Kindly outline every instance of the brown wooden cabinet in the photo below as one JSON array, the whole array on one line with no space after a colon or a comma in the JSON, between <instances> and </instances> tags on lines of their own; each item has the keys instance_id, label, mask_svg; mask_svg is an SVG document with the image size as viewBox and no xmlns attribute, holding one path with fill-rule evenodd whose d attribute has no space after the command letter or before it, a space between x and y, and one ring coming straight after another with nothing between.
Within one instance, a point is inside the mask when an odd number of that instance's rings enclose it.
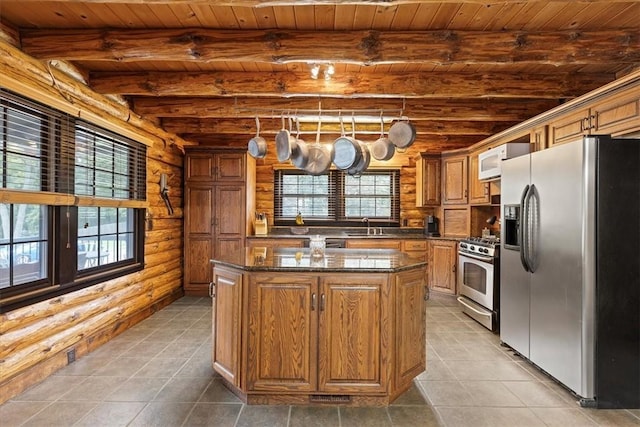
<instances>
[{"instance_id":1,"label":"brown wooden cabinet","mask_svg":"<svg viewBox=\"0 0 640 427\"><path fill-rule=\"evenodd\" d=\"M468 177L467 154L442 158L442 173L443 177L442 182L442 204L468 204Z\"/></svg>"},{"instance_id":2,"label":"brown wooden cabinet","mask_svg":"<svg viewBox=\"0 0 640 427\"><path fill-rule=\"evenodd\" d=\"M216 268L211 287L212 307L212 363L215 370L226 380L235 386L239 386L240 358L240 331L241 321L240 317L242 308L241 304L242 274L236 271L223 268Z\"/></svg>"},{"instance_id":3,"label":"brown wooden cabinet","mask_svg":"<svg viewBox=\"0 0 640 427\"><path fill-rule=\"evenodd\" d=\"M440 155L433 154L421 153L416 162L416 207L433 206L439 206L441 203L441 159Z\"/></svg>"},{"instance_id":4,"label":"brown wooden cabinet","mask_svg":"<svg viewBox=\"0 0 640 427\"><path fill-rule=\"evenodd\" d=\"M479 163L478 152L470 153L469 160L469 204L490 204L491 200L490 190L490 186L489 182L479 180L479 168L478 170Z\"/></svg>"},{"instance_id":5,"label":"brown wooden cabinet","mask_svg":"<svg viewBox=\"0 0 640 427\"><path fill-rule=\"evenodd\" d=\"M549 141L550 145L560 144L577 140L585 135L610 134L615 136L628 134L634 132L640 131L640 86L620 94L614 95L605 100L597 102L590 106L566 114L551 122L549 126Z\"/></svg>"},{"instance_id":6,"label":"brown wooden cabinet","mask_svg":"<svg viewBox=\"0 0 640 427\"><path fill-rule=\"evenodd\" d=\"M547 148L547 128L548 127L545 125L534 127L530 132L530 136L531 152L543 150Z\"/></svg>"},{"instance_id":7,"label":"brown wooden cabinet","mask_svg":"<svg viewBox=\"0 0 640 427\"><path fill-rule=\"evenodd\" d=\"M353 275L319 278L315 276L271 274L252 275L248 291L249 303L247 390L252 391L310 392L342 393L385 392L388 380L385 353L389 347L387 332L389 315L387 280L386 275Z\"/></svg>"},{"instance_id":8,"label":"brown wooden cabinet","mask_svg":"<svg viewBox=\"0 0 640 427\"><path fill-rule=\"evenodd\" d=\"M254 212L255 162L252 158L241 152L219 152L199 149L187 151L185 155L184 227L184 288L186 294L204 296L212 279L209 262L216 254L229 252L244 246L246 235L251 231L250 212Z\"/></svg>"},{"instance_id":9,"label":"brown wooden cabinet","mask_svg":"<svg viewBox=\"0 0 640 427\"><path fill-rule=\"evenodd\" d=\"M426 301L428 294L426 287L425 271L415 271L396 277L395 290L395 322L396 326L395 367L395 374L396 388L400 388L422 372L426 364L426 339L424 326L426 322Z\"/></svg>"},{"instance_id":10,"label":"brown wooden cabinet","mask_svg":"<svg viewBox=\"0 0 640 427\"><path fill-rule=\"evenodd\" d=\"M451 294L456 294L457 258L457 242L449 240L429 240L429 253L428 272L429 286L431 290Z\"/></svg>"},{"instance_id":11,"label":"brown wooden cabinet","mask_svg":"<svg viewBox=\"0 0 640 427\"><path fill-rule=\"evenodd\" d=\"M415 258L421 259L427 261L428 261L427 250L427 241L419 239L413 240L403 240L401 250L406 253Z\"/></svg>"}]
</instances>

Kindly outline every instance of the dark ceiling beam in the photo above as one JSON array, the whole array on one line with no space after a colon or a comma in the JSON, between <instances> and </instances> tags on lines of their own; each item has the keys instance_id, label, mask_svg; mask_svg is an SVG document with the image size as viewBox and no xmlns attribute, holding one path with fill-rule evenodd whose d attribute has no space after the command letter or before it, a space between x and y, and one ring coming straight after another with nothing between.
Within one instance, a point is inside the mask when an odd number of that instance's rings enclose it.
<instances>
[{"instance_id":1,"label":"dark ceiling beam","mask_svg":"<svg viewBox=\"0 0 640 427\"><path fill-rule=\"evenodd\" d=\"M451 30L402 32L353 31L234 30L188 29L63 29L21 30L22 50L37 58L77 61L112 61L125 62L164 61L215 62L258 62L276 64L296 62L329 62L362 65L405 63L440 65L463 64L501 65L518 64L547 64L557 66L583 64L640 63L640 34L634 30L531 32L521 31L455 31Z\"/></svg>"},{"instance_id":2,"label":"dark ceiling beam","mask_svg":"<svg viewBox=\"0 0 640 427\"><path fill-rule=\"evenodd\" d=\"M316 96L346 98L516 98L560 99L576 97L612 81L616 77L606 74L560 74L546 75L521 73L494 75L470 73L410 73L377 75L365 74L336 76L329 82L314 80L304 73L281 72L273 73L249 72L144 72L123 73L102 72L91 74L90 85L97 93L144 96L265 97L279 97Z\"/></svg>"},{"instance_id":3,"label":"dark ceiling beam","mask_svg":"<svg viewBox=\"0 0 640 427\"><path fill-rule=\"evenodd\" d=\"M161 125L166 131L175 133L226 134L234 134L241 133L247 135L256 134L256 124L253 119L223 118L164 118ZM462 121L421 120L413 122L417 135L475 135L490 136L518 123L516 122L484 122L466 120ZM345 133L351 135L354 127L356 136L364 136L377 138L381 132L381 123L365 123L357 121L353 127L350 118L346 117L345 123L343 123ZM275 136L282 128L280 117L260 120L262 136ZM303 139L309 139L309 135L315 135L318 127L318 121L308 120L292 126L292 133L296 135L298 128ZM331 123L323 122L321 126L321 134L328 134L339 136L342 130L340 123L336 122ZM388 133L391 123L386 123L384 132Z\"/></svg>"},{"instance_id":4,"label":"dark ceiling beam","mask_svg":"<svg viewBox=\"0 0 640 427\"><path fill-rule=\"evenodd\" d=\"M142 116L161 118L169 117L222 118L226 117L247 118L257 117L264 118L276 116L285 111L295 114L310 114L321 111L333 114L339 113L347 117L352 113L365 114L368 109L371 115L380 114L387 116L404 115L413 120L436 120L448 121L464 120L502 122L518 122L529 118L536 114L546 111L560 104L559 100L535 99L434 99L377 99L374 104L363 104L362 100L350 99L308 97L290 98L238 98L168 97L164 98L148 97L134 97L130 99L132 109Z\"/></svg>"}]
</instances>

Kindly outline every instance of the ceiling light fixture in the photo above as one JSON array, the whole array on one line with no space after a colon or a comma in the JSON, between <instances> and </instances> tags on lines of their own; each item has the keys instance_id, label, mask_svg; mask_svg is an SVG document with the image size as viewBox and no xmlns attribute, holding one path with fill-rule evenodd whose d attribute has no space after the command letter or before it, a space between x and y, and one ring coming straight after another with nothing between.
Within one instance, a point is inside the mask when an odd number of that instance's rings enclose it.
<instances>
[{"instance_id":1,"label":"ceiling light fixture","mask_svg":"<svg viewBox=\"0 0 640 427\"><path fill-rule=\"evenodd\" d=\"M324 80L330 80L335 73L334 65L330 63L326 64L311 63L309 64L310 68L311 78L315 80L319 78L321 71L323 76L324 76Z\"/></svg>"}]
</instances>

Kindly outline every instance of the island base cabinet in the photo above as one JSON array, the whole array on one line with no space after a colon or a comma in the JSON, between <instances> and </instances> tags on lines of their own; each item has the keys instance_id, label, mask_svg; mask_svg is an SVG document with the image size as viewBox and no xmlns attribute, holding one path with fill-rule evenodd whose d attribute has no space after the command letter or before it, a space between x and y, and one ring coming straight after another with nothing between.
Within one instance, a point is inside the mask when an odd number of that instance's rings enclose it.
<instances>
[{"instance_id":1,"label":"island base cabinet","mask_svg":"<svg viewBox=\"0 0 640 427\"><path fill-rule=\"evenodd\" d=\"M222 376L224 384L247 404L295 404L300 405L326 403L353 406L386 406L410 387L413 379L425 369L425 271L422 266L393 273L317 273L253 272L216 265L211 290L213 301L213 368Z\"/></svg>"},{"instance_id":2,"label":"island base cabinet","mask_svg":"<svg viewBox=\"0 0 640 427\"><path fill-rule=\"evenodd\" d=\"M389 347L390 317L389 313L387 275L370 275L322 277L320 284L319 317L319 391L332 393L385 392L387 387L387 355Z\"/></svg>"},{"instance_id":3,"label":"island base cabinet","mask_svg":"<svg viewBox=\"0 0 640 427\"><path fill-rule=\"evenodd\" d=\"M384 392L386 388L386 358L383 351L390 345L381 338L390 334L384 329L389 327L387 275L378 275L316 278L303 276L293 277L269 275L261 275L250 282L249 293L248 375L247 386L250 391L289 391L335 393Z\"/></svg>"},{"instance_id":4,"label":"island base cabinet","mask_svg":"<svg viewBox=\"0 0 640 427\"><path fill-rule=\"evenodd\" d=\"M414 378L426 369L426 301L428 297L428 290L426 282L425 271L415 270L397 274L395 278L394 314L395 320L394 330L396 335L394 348L395 384L395 389L400 390L409 386Z\"/></svg>"},{"instance_id":5,"label":"island base cabinet","mask_svg":"<svg viewBox=\"0 0 640 427\"><path fill-rule=\"evenodd\" d=\"M235 386L239 386L240 359L241 313L241 296L243 275L237 271L221 268L214 268L213 279L210 290L210 296L212 300L212 362L214 370L220 374L226 381Z\"/></svg>"},{"instance_id":6,"label":"island base cabinet","mask_svg":"<svg viewBox=\"0 0 640 427\"><path fill-rule=\"evenodd\" d=\"M248 299L247 387L248 391L289 391L310 392L316 390L317 378L317 314L319 301L317 287L317 276L260 274L252 277L249 282Z\"/></svg>"}]
</instances>

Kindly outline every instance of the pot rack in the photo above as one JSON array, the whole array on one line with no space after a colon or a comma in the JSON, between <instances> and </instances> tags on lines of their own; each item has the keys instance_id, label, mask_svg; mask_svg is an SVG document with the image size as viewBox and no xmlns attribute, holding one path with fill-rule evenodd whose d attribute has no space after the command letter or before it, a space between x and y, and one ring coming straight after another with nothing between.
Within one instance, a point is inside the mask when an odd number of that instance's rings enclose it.
<instances>
[{"instance_id":1,"label":"pot rack","mask_svg":"<svg viewBox=\"0 0 640 427\"><path fill-rule=\"evenodd\" d=\"M346 124L371 124L390 123L394 121L408 121L409 119L404 113L406 105L403 98L402 107L395 109L323 109L321 100L318 103L318 108L314 109L293 109L248 108L238 107L236 98L236 105L235 109L237 113L243 113L251 115L257 118L280 119L291 120L295 122L304 123L339 123L342 121ZM306 132L302 131L301 134L306 133L316 133L316 131L310 132ZM322 133L336 133L334 132L319 132Z\"/></svg>"}]
</instances>

